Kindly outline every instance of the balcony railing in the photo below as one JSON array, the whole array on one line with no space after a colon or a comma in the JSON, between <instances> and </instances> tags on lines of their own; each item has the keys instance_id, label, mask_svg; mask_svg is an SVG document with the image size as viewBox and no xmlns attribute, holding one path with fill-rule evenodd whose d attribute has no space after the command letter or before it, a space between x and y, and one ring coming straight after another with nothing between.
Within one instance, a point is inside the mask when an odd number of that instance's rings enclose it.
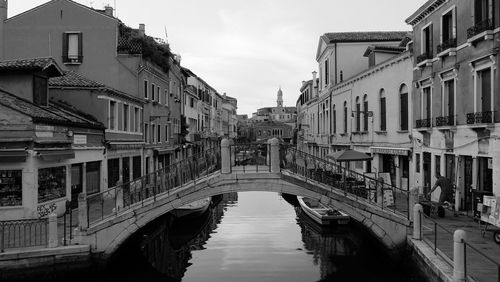
<instances>
[{"instance_id":1,"label":"balcony railing","mask_svg":"<svg viewBox=\"0 0 500 282\"><path fill-rule=\"evenodd\" d=\"M445 41L437 46L437 53L440 53L447 50L451 48L455 48L457 45L457 40L456 38L452 38L450 39Z\"/></svg>"},{"instance_id":2,"label":"balcony railing","mask_svg":"<svg viewBox=\"0 0 500 282\"><path fill-rule=\"evenodd\" d=\"M477 23L472 27L467 30L467 37L470 38L475 36L485 31L494 29L494 23L493 19L487 19Z\"/></svg>"},{"instance_id":3,"label":"balcony railing","mask_svg":"<svg viewBox=\"0 0 500 282\"><path fill-rule=\"evenodd\" d=\"M455 124L455 116L445 116L441 117L436 117L436 126L440 127L441 126L454 126Z\"/></svg>"},{"instance_id":4,"label":"balcony railing","mask_svg":"<svg viewBox=\"0 0 500 282\"><path fill-rule=\"evenodd\" d=\"M467 113L467 124L478 124L493 123L494 121L494 111L487 111L483 112Z\"/></svg>"},{"instance_id":5,"label":"balcony railing","mask_svg":"<svg viewBox=\"0 0 500 282\"><path fill-rule=\"evenodd\" d=\"M417 56L417 64L418 64L426 60L431 59L432 59L433 55L431 52L427 52L425 53L420 54L422 55Z\"/></svg>"},{"instance_id":6,"label":"balcony railing","mask_svg":"<svg viewBox=\"0 0 500 282\"><path fill-rule=\"evenodd\" d=\"M416 120L416 128L427 128L431 127L432 121L432 119L422 119L420 120Z\"/></svg>"}]
</instances>

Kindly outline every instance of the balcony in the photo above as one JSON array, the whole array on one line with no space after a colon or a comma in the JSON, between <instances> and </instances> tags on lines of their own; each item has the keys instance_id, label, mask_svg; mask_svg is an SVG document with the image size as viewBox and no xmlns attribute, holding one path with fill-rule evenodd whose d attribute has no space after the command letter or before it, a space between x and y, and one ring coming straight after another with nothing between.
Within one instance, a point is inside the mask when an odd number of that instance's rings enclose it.
<instances>
[{"instance_id":1,"label":"balcony","mask_svg":"<svg viewBox=\"0 0 500 282\"><path fill-rule=\"evenodd\" d=\"M435 123L437 127L451 126L455 126L455 116L444 116L440 117L436 117L436 119Z\"/></svg>"},{"instance_id":2,"label":"balcony","mask_svg":"<svg viewBox=\"0 0 500 282\"><path fill-rule=\"evenodd\" d=\"M454 55L455 49L457 45L457 40L456 38L453 38L446 40L441 44L438 45L437 48L438 57L449 55Z\"/></svg>"},{"instance_id":3,"label":"balcony","mask_svg":"<svg viewBox=\"0 0 500 282\"><path fill-rule=\"evenodd\" d=\"M419 66L419 67L424 65L426 66L432 62L428 61L431 60L433 58L433 54L431 52L427 52L425 53L420 54L422 55L417 56L417 66Z\"/></svg>"},{"instance_id":4,"label":"balcony","mask_svg":"<svg viewBox=\"0 0 500 282\"><path fill-rule=\"evenodd\" d=\"M419 129L426 129L431 127L432 125L432 119L428 118L430 119L424 119L416 120L416 128Z\"/></svg>"},{"instance_id":5,"label":"balcony","mask_svg":"<svg viewBox=\"0 0 500 282\"><path fill-rule=\"evenodd\" d=\"M467 124L470 125L490 124L494 122L494 111L487 111L483 112L467 113Z\"/></svg>"},{"instance_id":6,"label":"balcony","mask_svg":"<svg viewBox=\"0 0 500 282\"><path fill-rule=\"evenodd\" d=\"M488 31L492 31L494 28L494 23L493 19L486 19L486 20L476 23L475 25L467 30L467 38L470 39L471 39L484 32Z\"/></svg>"}]
</instances>

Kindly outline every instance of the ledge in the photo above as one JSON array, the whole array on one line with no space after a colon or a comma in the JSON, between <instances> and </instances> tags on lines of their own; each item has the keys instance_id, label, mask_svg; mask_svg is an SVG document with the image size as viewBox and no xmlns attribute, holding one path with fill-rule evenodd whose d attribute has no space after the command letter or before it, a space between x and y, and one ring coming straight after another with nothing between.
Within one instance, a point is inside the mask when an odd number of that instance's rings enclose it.
<instances>
[{"instance_id":1,"label":"ledge","mask_svg":"<svg viewBox=\"0 0 500 282\"><path fill-rule=\"evenodd\" d=\"M389 133L386 131L374 131L376 134L381 135L386 135Z\"/></svg>"},{"instance_id":2,"label":"ledge","mask_svg":"<svg viewBox=\"0 0 500 282\"><path fill-rule=\"evenodd\" d=\"M492 30L486 30L472 37L467 39L467 42L471 45L473 46L477 41L486 40L493 40L494 36L493 38L494 31Z\"/></svg>"}]
</instances>

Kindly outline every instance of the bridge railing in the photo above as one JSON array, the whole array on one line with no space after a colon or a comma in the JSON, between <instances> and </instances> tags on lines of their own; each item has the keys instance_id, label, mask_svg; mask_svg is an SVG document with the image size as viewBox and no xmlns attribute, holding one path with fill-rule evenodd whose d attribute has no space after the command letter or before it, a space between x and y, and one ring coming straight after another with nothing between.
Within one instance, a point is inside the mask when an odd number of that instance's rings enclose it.
<instances>
[{"instance_id":1,"label":"bridge railing","mask_svg":"<svg viewBox=\"0 0 500 282\"><path fill-rule=\"evenodd\" d=\"M214 148L188 158L126 183L121 184L96 194L90 195L86 197L87 205L87 226L123 211L139 205L144 205L144 201L156 201L157 196L167 193L176 188L203 177L220 170L221 166L220 149Z\"/></svg>"},{"instance_id":2,"label":"bridge railing","mask_svg":"<svg viewBox=\"0 0 500 282\"><path fill-rule=\"evenodd\" d=\"M230 146L231 168L231 173L236 172L242 172L244 173L249 171L253 172L266 171L270 171L269 155L268 155L270 151L269 144L253 143L238 143Z\"/></svg>"},{"instance_id":3,"label":"bridge railing","mask_svg":"<svg viewBox=\"0 0 500 282\"><path fill-rule=\"evenodd\" d=\"M0 221L0 253L4 252L7 249L11 249L35 247L47 247L49 235L48 220L47 218L42 218L40 219L32 219L14 220Z\"/></svg>"},{"instance_id":4,"label":"bridge railing","mask_svg":"<svg viewBox=\"0 0 500 282\"><path fill-rule=\"evenodd\" d=\"M323 159L298 150L289 146L282 146L280 150L281 167L297 175L304 177L305 181L312 180L325 184L330 187L340 189L347 195L351 195L357 200L368 201L371 205L375 205L384 210L388 210L394 213L405 217L409 219L409 204L410 196L409 191L402 189L349 169L333 161Z\"/></svg>"}]
</instances>

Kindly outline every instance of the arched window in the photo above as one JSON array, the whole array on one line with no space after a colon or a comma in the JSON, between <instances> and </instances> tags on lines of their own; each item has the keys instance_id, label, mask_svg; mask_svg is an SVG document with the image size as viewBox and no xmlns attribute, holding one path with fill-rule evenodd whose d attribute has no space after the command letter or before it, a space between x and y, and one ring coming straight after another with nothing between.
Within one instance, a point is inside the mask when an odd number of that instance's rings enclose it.
<instances>
[{"instance_id":1,"label":"arched window","mask_svg":"<svg viewBox=\"0 0 500 282\"><path fill-rule=\"evenodd\" d=\"M363 120L363 129L364 131L368 131L368 99L366 93L363 98L363 113L364 111Z\"/></svg>"},{"instance_id":2,"label":"arched window","mask_svg":"<svg viewBox=\"0 0 500 282\"><path fill-rule=\"evenodd\" d=\"M359 132L361 129L361 121L360 117L361 113L361 105L359 96L357 97L356 98L356 132Z\"/></svg>"},{"instance_id":3,"label":"arched window","mask_svg":"<svg viewBox=\"0 0 500 282\"><path fill-rule=\"evenodd\" d=\"M385 93L384 89L381 89L379 93L380 101L380 131L386 131L386 102Z\"/></svg>"},{"instance_id":4,"label":"arched window","mask_svg":"<svg viewBox=\"0 0 500 282\"><path fill-rule=\"evenodd\" d=\"M348 114L347 103L345 100L344 105L344 132L346 135L347 131L348 119Z\"/></svg>"},{"instance_id":5,"label":"arched window","mask_svg":"<svg viewBox=\"0 0 500 282\"><path fill-rule=\"evenodd\" d=\"M407 84L402 84L399 91L400 95L400 129L403 130L408 130L408 89L406 85Z\"/></svg>"}]
</instances>

